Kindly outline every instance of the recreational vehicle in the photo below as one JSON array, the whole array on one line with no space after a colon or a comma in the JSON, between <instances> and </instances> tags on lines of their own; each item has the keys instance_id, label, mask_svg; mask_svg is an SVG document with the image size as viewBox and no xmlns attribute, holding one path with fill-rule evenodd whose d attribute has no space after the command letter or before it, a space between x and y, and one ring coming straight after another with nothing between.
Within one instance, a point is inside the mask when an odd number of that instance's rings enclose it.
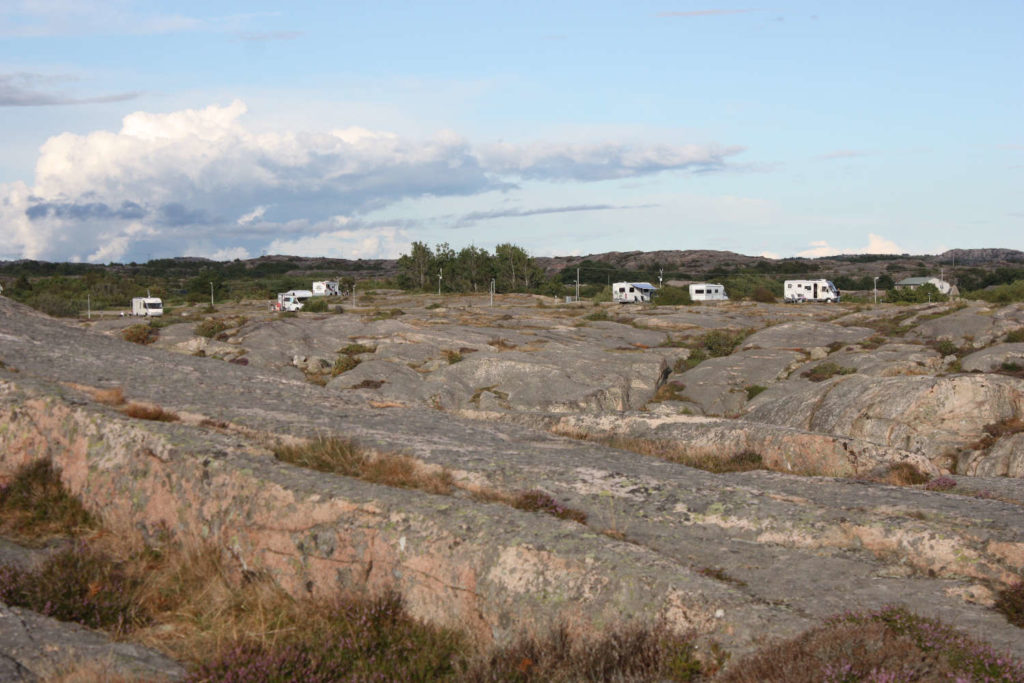
<instances>
[{"instance_id":1,"label":"recreational vehicle","mask_svg":"<svg viewBox=\"0 0 1024 683\"><path fill-rule=\"evenodd\" d=\"M340 295L339 285L339 281L316 281L312 283L312 292L313 296L336 296Z\"/></svg>"},{"instance_id":2,"label":"recreational vehicle","mask_svg":"<svg viewBox=\"0 0 1024 683\"><path fill-rule=\"evenodd\" d=\"M277 299L276 310L285 311L298 311L302 309L305 302L314 295L310 290L288 290L290 291L278 294Z\"/></svg>"},{"instance_id":3,"label":"recreational vehicle","mask_svg":"<svg viewBox=\"0 0 1024 683\"><path fill-rule=\"evenodd\" d=\"M639 283L621 282L617 282L612 285L613 295L613 301L621 303L650 302L653 294L656 289L653 285L643 282Z\"/></svg>"},{"instance_id":4,"label":"recreational vehicle","mask_svg":"<svg viewBox=\"0 0 1024 683\"><path fill-rule=\"evenodd\" d=\"M691 301L719 301L728 300L728 296L726 295L724 285L707 283L695 283L689 285L689 293Z\"/></svg>"},{"instance_id":5,"label":"recreational vehicle","mask_svg":"<svg viewBox=\"0 0 1024 683\"><path fill-rule=\"evenodd\" d=\"M784 301L789 303L809 301L816 302L829 302L836 303L840 301L840 292L830 280L822 279L814 280L786 280L784 284Z\"/></svg>"},{"instance_id":6,"label":"recreational vehicle","mask_svg":"<svg viewBox=\"0 0 1024 683\"><path fill-rule=\"evenodd\" d=\"M135 316L154 317L163 315L163 311L162 300L157 297L137 297L132 299L131 310L131 315Z\"/></svg>"}]
</instances>

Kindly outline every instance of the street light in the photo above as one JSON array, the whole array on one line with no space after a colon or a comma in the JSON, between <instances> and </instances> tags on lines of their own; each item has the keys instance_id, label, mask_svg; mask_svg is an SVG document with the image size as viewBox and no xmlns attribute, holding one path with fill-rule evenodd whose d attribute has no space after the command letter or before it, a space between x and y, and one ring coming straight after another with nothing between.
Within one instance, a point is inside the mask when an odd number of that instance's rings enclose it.
<instances>
[{"instance_id":1,"label":"street light","mask_svg":"<svg viewBox=\"0 0 1024 683\"><path fill-rule=\"evenodd\" d=\"M879 276L875 276L873 277L874 285L874 304L878 305L877 304L877 282L879 278Z\"/></svg>"}]
</instances>

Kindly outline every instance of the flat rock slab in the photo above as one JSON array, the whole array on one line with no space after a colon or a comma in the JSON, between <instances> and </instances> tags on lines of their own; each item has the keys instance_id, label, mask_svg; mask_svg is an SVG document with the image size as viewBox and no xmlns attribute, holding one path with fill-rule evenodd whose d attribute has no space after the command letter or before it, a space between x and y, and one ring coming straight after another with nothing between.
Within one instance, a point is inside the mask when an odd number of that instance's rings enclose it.
<instances>
[{"instance_id":1,"label":"flat rock slab","mask_svg":"<svg viewBox=\"0 0 1024 683\"><path fill-rule=\"evenodd\" d=\"M0 603L0 679L7 681L46 681L79 667L104 680L119 680L123 677L134 680L171 681L183 679L186 673L184 667L159 653L132 643L112 641L108 636L76 624L61 622L34 612Z\"/></svg>"},{"instance_id":2,"label":"flat rock slab","mask_svg":"<svg viewBox=\"0 0 1024 683\"><path fill-rule=\"evenodd\" d=\"M1019 367L1024 367L1024 343L1012 343L998 344L970 354L961 359L961 366L964 371L973 372L989 372L999 370L1005 365L1015 365Z\"/></svg>"}]
</instances>

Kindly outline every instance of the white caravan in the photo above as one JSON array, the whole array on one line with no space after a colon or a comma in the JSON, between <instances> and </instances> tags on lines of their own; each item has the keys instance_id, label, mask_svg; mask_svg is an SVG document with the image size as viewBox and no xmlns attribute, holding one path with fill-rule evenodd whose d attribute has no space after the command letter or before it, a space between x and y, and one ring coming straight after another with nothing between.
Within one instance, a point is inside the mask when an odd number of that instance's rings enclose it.
<instances>
[{"instance_id":1,"label":"white caravan","mask_svg":"<svg viewBox=\"0 0 1024 683\"><path fill-rule=\"evenodd\" d=\"M302 309L305 302L314 295L311 290L290 290L287 292L279 293L277 299L276 310L285 311L298 311Z\"/></svg>"},{"instance_id":2,"label":"white caravan","mask_svg":"<svg viewBox=\"0 0 1024 683\"><path fill-rule=\"evenodd\" d=\"M621 282L612 284L613 296L613 301L621 303L648 302L650 301L656 289L653 285L643 282L639 283Z\"/></svg>"},{"instance_id":3,"label":"white caravan","mask_svg":"<svg viewBox=\"0 0 1024 683\"><path fill-rule=\"evenodd\" d=\"M131 315L135 316L154 317L163 315L163 307L161 298L148 296L146 297L137 297L132 299L131 310Z\"/></svg>"},{"instance_id":4,"label":"white caravan","mask_svg":"<svg viewBox=\"0 0 1024 683\"><path fill-rule=\"evenodd\" d=\"M339 285L339 281L316 281L312 283L312 296L336 296L340 295Z\"/></svg>"},{"instance_id":5,"label":"white caravan","mask_svg":"<svg viewBox=\"0 0 1024 683\"><path fill-rule=\"evenodd\" d=\"M831 302L836 303L840 301L840 292L830 280L822 279L814 280L786 280L784 284L784 301L789 303L809 301L816 302Z\"/></svg>"},{"instance_id":6,"label":"white caravan","mask_svg":"<svg viewBox=\"0 0 1024 683\"><path fill-rule=\"evenodd\" d=\"M689 285L689 293L691 301L723 301L728 300L728 296L726 295L724 285L707 283L695 283Z\"/></svg>"}]
</instances>

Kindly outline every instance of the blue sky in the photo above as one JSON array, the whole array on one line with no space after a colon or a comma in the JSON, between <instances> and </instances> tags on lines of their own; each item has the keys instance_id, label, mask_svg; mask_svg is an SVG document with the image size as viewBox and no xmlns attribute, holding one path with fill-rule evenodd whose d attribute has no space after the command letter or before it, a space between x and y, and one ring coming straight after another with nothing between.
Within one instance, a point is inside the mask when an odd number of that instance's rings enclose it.
<instances>
[{"instance_id":1,"label":"blue sky","mask_svg":"<svg viewBox=\"0 0 1024 683\"><path fill-rule=\"evenodd\" d=\"M870 252L936 253L949 248L1024 247L1024 2L782 2L763 5L682 0L651 2L134 2L130 0L5 0L0 9L0 257L110 262L190 254L222 259L280 253L357 258L395 257L413 241L487 247L510 240L541 256L664 249L719 249L777 256Z\"/></svg>"}]
</instances>

